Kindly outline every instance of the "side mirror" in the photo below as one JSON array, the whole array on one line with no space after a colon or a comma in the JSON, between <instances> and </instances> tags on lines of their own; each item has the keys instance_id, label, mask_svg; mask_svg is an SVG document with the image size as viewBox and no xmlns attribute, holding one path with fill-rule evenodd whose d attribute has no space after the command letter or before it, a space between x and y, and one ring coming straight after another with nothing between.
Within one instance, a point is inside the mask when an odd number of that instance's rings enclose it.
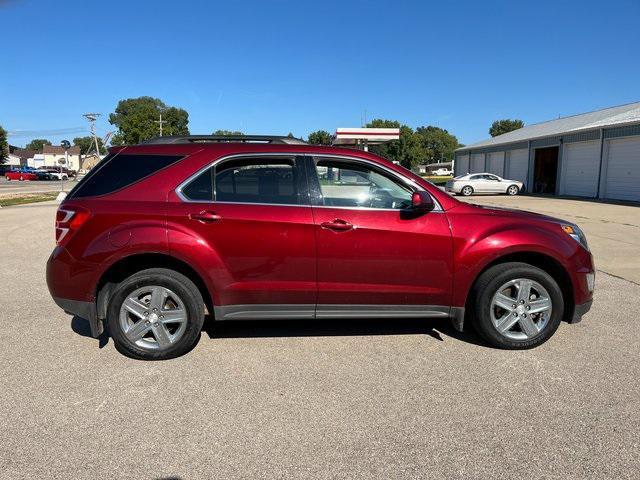
<instances>
[{"instance_id":1,"label":"side mirror","mask_svg":"<svg viewBox=\"0 0 640 480\"><path fill-rule=\"evenodd\" d=\"M412 202L411 211L423 213L431 211L435 208L435 204L433 199L430 194L425 191L417 191L412 193Z\"/></svg>"}]
</instances>

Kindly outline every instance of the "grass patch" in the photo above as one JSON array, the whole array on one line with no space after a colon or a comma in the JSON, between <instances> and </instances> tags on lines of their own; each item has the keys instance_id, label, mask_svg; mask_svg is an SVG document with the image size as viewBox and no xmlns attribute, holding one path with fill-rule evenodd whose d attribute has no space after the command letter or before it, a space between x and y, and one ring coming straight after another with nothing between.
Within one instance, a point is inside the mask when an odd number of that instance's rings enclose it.
<instances>
[{"instance_id":1,"label":"grass patch","mask_svg":"<svg viewBox=\"0 0 640 480\"><path fill-rule=\"evenodd\" d=\"M450 176L423 176L423 178L438 186L444 186L448 180L450 180L454 177Z\"/></svg>"},{"instance_id":2,"label":"grass patch","mask_svg":"<svg viewBox=\"0 0 640 480\"><path fill-rule=\"evenodd\" d=\"M22 195L4 198L0 198L0 207L4 207L18 205L34 203L55 200L59 192L49 192L47 193L42 193Z\"/></svg>"}]
</instances>

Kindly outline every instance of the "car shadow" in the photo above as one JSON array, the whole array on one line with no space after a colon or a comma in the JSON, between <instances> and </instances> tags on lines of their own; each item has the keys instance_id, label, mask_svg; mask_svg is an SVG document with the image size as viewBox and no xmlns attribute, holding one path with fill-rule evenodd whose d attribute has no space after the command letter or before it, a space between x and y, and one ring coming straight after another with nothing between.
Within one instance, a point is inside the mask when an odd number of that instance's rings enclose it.
<instances>
[{"instance_id":1,"label":"car shadow","mask_svg":"<svg viewBox=\"0 0 640 480\"><path fill-rule=\"evenodd\" d=\"M296 337L404 335L426 335L442 343L447 337L478 346L489 347L470 327L463 332L455 330L448 319L334 319L310 320L259 320L215 321L212 316L208 315L203 326L203 331L210 339ZM75 315L71 320L71 329L78 335L93 339L88 321ZM108 345L110 337L106 329L97 339L100 350ZM192 347L193 349L201 339L199 337Z\"/></svg>"},{"instance_id":2,"label":"car shadow","mask_svg":"<svg viewBox=\"0 0 640 480\"><path fill-rule=\"evenodd\" d=\"M71 320L71 329L77 334L81 336L86 337L93 339L91 332L90 326L88 320L82 318L77 316L73 316ZM100 349L104 348L108 344L109 336L106 330L95 340L98 340L98 345Z\"/></svg>"},{"instance_id":3,"label":"car shadow","mask_svg":"<svg viewBox=\"0 0 640 480\"><path fill-rule=\"evenodd\" d=\"M447 337L480 346L489 346L472 331L459 332L455 330L448 319L338 319L302 320L214 321L209 315L205 320L203 330L210 339L231 338L303 337L326 336L360 336L383 335L425 335L442 342Z\"/></svg>"}]
</instances>

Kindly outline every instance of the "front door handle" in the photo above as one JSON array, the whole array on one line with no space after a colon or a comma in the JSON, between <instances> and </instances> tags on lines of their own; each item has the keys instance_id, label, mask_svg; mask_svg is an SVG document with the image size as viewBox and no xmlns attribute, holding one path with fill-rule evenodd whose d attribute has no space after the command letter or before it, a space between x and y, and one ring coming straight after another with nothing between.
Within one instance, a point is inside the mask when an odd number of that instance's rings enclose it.
<instances>
[{"instance_id":1,"label":"front door handle","mask_svg":"<svg viewBox=\"0 0 640 480\"><path fill-rule=\"evenodd\" d=\"M213 223L221 220L223 218L214 212L205 210L198 213L189 214L190 219L199 221L202 223Z\"/></svg>"},{"instance_id":2,"label":"front door handle","mask_svg":"<svg viewBox=\"0 0 640 480\"><path fill-rule=\"evenodd\" d=\"M334 219L334 220L321 223L321 227L327 229L335 231L347 231L352 229L355 227L350 223L341 219Z\"/></svg>"}]
</instances>

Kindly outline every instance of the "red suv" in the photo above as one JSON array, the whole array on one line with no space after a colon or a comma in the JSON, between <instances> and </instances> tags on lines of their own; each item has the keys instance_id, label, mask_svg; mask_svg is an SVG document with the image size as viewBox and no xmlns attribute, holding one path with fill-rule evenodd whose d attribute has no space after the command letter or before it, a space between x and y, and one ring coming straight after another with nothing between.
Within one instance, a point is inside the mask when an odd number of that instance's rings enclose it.
<instances>
[{"instance_id":1,"label":"red suv","mask_svg":"<svg viewBox=\"0 0 640 480\"><path fill-rule=\"evenodd\" d=\"M408 170L364 151L308 145L291 138L253 136L233 137L161 137L140 145L116 148L81 180L60 206L56 220L56 246L47 264L47 279L50 292L61 309L89 320L93 336L99 336L105 322L117 348L126 355L147 359L171 358L189 351L200 334L206 311L217 321L253 319L406 318L450 318L459 331L468 322L494 347L520 349L537 346L551 337L563 319L576 323L591 306L595 267L584 236L575 224L533 213L485 208L462 203Z\"/></svg>"}]
</instances>

